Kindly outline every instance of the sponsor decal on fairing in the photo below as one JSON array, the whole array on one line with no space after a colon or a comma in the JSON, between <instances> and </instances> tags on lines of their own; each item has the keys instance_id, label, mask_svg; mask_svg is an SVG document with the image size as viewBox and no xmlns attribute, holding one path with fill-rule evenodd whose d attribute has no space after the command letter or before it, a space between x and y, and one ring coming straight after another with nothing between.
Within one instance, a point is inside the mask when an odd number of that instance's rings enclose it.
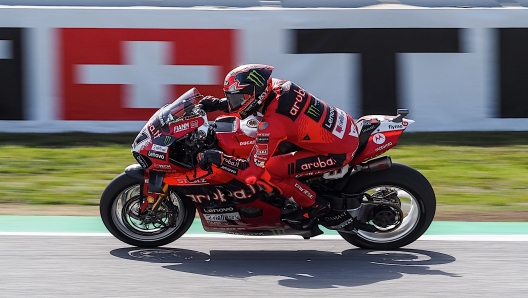
<instances>
[{"instance_id":1,"label":"sponsor decal on fairing","mask_svg":"<svg viewBox=\"0 0 528 298\"><path fill-rule=\"evenodd\" d=\"M202 203L204 202L214 200L212 201L226 202L225 194L217 188L213 194L212 192L212 199L209 195L199 194L186 194L187 197L191 198L192 201L196 203Z\"/></svg>"},{"instance_id":2,"label":"sponsor decal on fairing","mask_svg":"<svg viewBox=\"0 0 528 298\"><path fill-rule=\"evenodd\" d=\"M235 169L225 166L221 165L223 166L220 166L221 169L230 173L234 175L237 175L238 174L238 170L236 169Z\"/></svg>"},{"instance_id":3,"label":"sponsor decal on fairing","mask_svg":"<svg viewBox=\"0 0 528 298\"><path fill-rule=\"evenodd\" d=\"M320 157L316 157L303 159L296 161L296 172L308 171L317 170L335 167L335 166L339 166L335 159L331 157L318 156Z\"/></svg>"},{"instance_id":4,"label":"sponsor decal on fairing","mask_svg":"<svg viewBox=\"0 0 528 298\"><path fill-rule=\"evenodd\" d=\"M269 143L269 137L257 137L256 142L257 143L264 144Z\"/></svg>"},{"instance_id":5,"label":"sponsor decal on fairing","mask_svg":"<svg viewBox=\"0 0 528 298\"><path fill-rule=\"evenodd\" d=\"M155 151L151 151L153 150L150 151L149 150L147 155L150 157L161 160L165 160L166 159L166 155L164 154L159 153Z\"/></svg>"},{"instance_id":6,"label":"sponsor decal on fairing","mask_svg":"<svg viewBox=\"0 0 528 298\"><path fill-rule=\"evenodd\" d=\"M404 125L397 124L391 125L390 124L388 125L389 129L396 130L404 129Z\"/></svg>"},{"instance_id":7,"label":"sponsor decal on fairing","mask_svg":"<svg viewBox=\"0 0 528 298\"><path fill-rule=\"evenodd\" d=\"M394 122L389 119L390 120L384 119L380 119L380 123L378 127L377 128L377 132L399 131L406 129L408 125L414 123L414 121L405 119L400 122Z\"/></svg>"},{"instance_id":8,"label":"sponsor decal on fairing","mask_svg":"<svg viewBox=\"0 0 528 298\"><path fill-rule=\"evenodd\" d=\"M382 133L377 133L373 135L372 140L374 143L380 145L384 143L386 139L384 134Z\"/></svg>"},{"instance_id":9,"label":"sponsor decal on fairing","mask_svg":"<svg viewBox=\"0 0 528 298\"><path fill-rule=\"evenodd\" d=\"M144 159L143 156L142 156L138 154L138 155L135 156L136 159L142 168L148 168L148 165Z\"/></svg>"},{"instance_id":10,"label":"sponsor decal on fairing","mask_svg":"<svg viewBox=\"0 0 528 298\"><path fill-rule=\"evenodd\" d=\"M241 146L251 145L255 144L255 140L249 140L251 141L247 141L239 142L240 147Z\"/></svg>"},{"instance_id":11,"label":"sponsor decal on fairing","mask_svg":"<svg viewBox=\"0 0 528 298\"><path fill-rule=\"evenodd\" d=\"M235 207L229 206L227 207L209 208L203 208L203 212L206 213L222 213L231 212L235 211Z\"/></svg>"},{"instance_id":12,"label":"sponsor decal on fairing","mask_svg":"<svg viewBox=\"0 0 528 298\"><path fill-rule=\"evenodd\" d=\"M391 142L389 142L375 149L376 152L387 148L393 145L393 143Z\"/></svg>"},{"instance_id":13,"label":"sponsor decal on fairing","mask_svg":"<svg viewBox=\"0 0 528 298\"><path fill-rule=\"evenodd\" d=\"M166 146L162 146L154 144L152 146L152 150L155 151L165 153L167 153L168 149L168 147Z\"/></svg>"},{"instance_id":14,"label":"sponsor decal on fairing","mask_svg":"<svg viewBox=\"0 0 528 298\"><path fill-rule=\"evenodd\" d=\"M155 167L161 169L172 169L171 165L156 164Z\"/></svg>"},{"instance_id":15,"label":"sponsor decal on fairing","mask_svg":"<svg viewBox=\"0 0 528 298\"><path fill-rule=\"evenodd\" d=\"M177 181L178 185L187 184L209 184L209 182L205 179L199 179L191 181L187 180L189 179L182 178L178 178Z\"/></svg>"},{"instance_id":16,"label":"sponsor decal on fairing","mask_svg":"<svg viewBox=\"0 0 528 298\"><path fill-rule=\"evenodd\" d=\"M188 123L181 123L183 124L175 125L174 128L174 133L180 132L186 130L190 128L190 124Z\"/></svg>"},{"instance_id":17,"label":"sponsor decal on fairing","mask_svg":"<svg viewBox=\"0 0 528 298\"><path fill-rule=\"evenodd\" d=\"M207 225L221 226L230 225L233 223L226 221L206 221Z\"/></svg>"},{"instance_id":18,"label":"sponsor decal on fairing","mask_svg":"<svg viewBox=\"0 0 528 298\"><path fill-rule=\"evenodd\" d=\"M237 212L229 212L231 213L211 214L203 214L204 218L209 222L220 222L228 220L240 220L240 214Z\"/></svg>"},{"instance_id":19,"label":"sponsor decal on fairing","mask_svg":"<svg viewBox=\"0 0 528 298\"><path fill-rule=\"evenodd\" d=\"M150 123L148 126L148 131L153 138L157 138L161 136L163 135L158 127L156 127Z\"/></svg>"},{"instance_id":20,"label":"sponsor decal on fairing","mask_svg":"<svg viewBox=\"0 0 528 298\"><path fill-rule=\"evenodd\" d=\"M264 144L260 143L258 144L257 145L256 154L259 155L268 155L268 144Z\"/></svg>"},{"instance_id":21,"label":"sponsor decal on fairing","mask_svg":"<svg viewBox=\"0 0 528 298\"><path fill-rule=\"evenodd\" d=\"M233 190L225 189L224 187L223 191L215 187L215 191L212 193L212 197L201 193L199 194L184 194L188 197L194 202L200 204L213 201L225 202L227 201L226 196L239 200L245 200L253 198L257 191L253 185L246 185L245 190L244 188Z\"/></svg>"}]
</instances>

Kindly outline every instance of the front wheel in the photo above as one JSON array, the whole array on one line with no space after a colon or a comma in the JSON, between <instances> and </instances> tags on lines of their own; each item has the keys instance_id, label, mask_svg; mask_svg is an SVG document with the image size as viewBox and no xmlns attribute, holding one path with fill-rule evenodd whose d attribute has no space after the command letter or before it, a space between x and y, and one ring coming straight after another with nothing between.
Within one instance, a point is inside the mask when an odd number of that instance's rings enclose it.
<instances>
[{"instance_id":1,"label":"front wheel","mask_svg":"<svg viewBox=\"0 0 528 298\"><path fill-rule=\"evenodd\" d=\"M155 247L165 245L170 243L181 237L190 227L194 219L195 211L195 207L190 200L182 199L175 193L171 191L168 197L162 201L157 211L144 214L140 214L140 207L143 202L144 198L141 192L141 181L123 173L118 176L107 186L102 195L100 202L100 214L103 222L110 233L118 239L130 245L142 247Z\"/></svg>"},{"instance_id":2,"label":"front wheel","mask_svg":"<svg viewBox=\"0 0 528 298\"><path fill-rule=\"evenodd\" d=\"M402 164L394 163L392 167L385 170L374 172L360 172L352 175L342 192L354 194L365 193L373 196L375 193L391 191L396 193L401 205L404 217L399 226L395 229L384 232L370 232L359 230L355 233L338 232L342 237L351 244L363 248L381 250L398 248L410 244L420 237L427 229L433 220L436 209L436 200L434 192L429 182L421 173L414 169Z\"/></svg>"}]
</instances>

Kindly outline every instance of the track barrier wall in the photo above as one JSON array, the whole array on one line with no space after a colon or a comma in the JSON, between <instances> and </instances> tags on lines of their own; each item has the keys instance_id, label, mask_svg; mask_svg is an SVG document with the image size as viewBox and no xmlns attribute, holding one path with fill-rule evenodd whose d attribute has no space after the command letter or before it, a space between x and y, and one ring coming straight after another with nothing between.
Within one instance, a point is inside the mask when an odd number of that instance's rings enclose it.
<instances>
[{"instance_id":1,"label":"track barrier wall","mask_svg":"<svg viewBox=\"0 0 528 298\"><path fill-rule=\"evenodd\" d=\"M505 8L431 8L383 5L363 8L207 7L63 7L0 6L0 132L49 132L80 131L105 133L138 131L154 111L194 86L203 93L222 97L223 76L234 67L248 62L275 65L274 76L293 81L320 98L351 113L355 118L367 114L395 114L397 108L409 108L409 118L416 121L408 131L455 131L528 130L528 9L523 7Z\"/></svg>"}]
</instances>

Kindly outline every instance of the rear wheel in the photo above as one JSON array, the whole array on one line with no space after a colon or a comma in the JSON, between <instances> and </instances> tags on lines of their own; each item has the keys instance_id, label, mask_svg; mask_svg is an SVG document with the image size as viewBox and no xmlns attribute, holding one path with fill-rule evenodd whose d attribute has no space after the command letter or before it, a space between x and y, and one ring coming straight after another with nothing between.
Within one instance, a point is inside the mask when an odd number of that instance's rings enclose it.
<instances>
[{"instance_id":1,"label":"rear wheel","mask_svg":"<svg viewBox=\"0 0 528 298\"><path fill-rule=\"evenodd\" d=\"M140 207L145 199L141 192L141 181L122 173L113 180L107 187L103 193L100 202L100 214L104 224L111 234L121 241L131 245L143 247L154 247L168 244L178 239L188 230L194 219L195 211L195 206L189 200L180 198L176 193L171 191L168 196L160 205L157 211L153 211L146 213L140 213Z\"/></svg>"},{"instance_id":2,"label":"rear wheel","mask_svg":"<svg viewBox=\"0 0 528 298\"><path fill-rule=\"evenodd\" d=\"M362 172L355 174L351 177L343 191L346 193L366 193L372 196L382 193L394 192L401 203L400 207L403 212L403 217L397 227L393 229L389 228L385 231L371 232L358 230L356 234L352 233L338 232L345 240L354 245L362 248L373 249L395 249L410 244L420 237L427 229L433 220L436 209L436 200L434 192L429 182L421 173L414 169L402 164L394 163L392 167L385 170L374 172ZM375 218L367 223L375 226L382 231L386 227L383 225L379 226L382 220Z\"/></svg>"}]
</instances>

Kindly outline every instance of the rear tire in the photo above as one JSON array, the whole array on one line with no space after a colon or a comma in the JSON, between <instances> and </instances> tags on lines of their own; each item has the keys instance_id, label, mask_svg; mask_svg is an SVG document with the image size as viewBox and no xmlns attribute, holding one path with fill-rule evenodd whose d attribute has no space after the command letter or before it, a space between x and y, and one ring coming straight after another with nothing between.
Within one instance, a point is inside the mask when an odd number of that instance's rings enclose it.
<instances>
[{"instance_id":1,"label":"rear tire","mask_svg":"<svg viewBox=\"0 0 528 298\"><path fill-rule=\"evenodd\" d=\"M361 248L380 250L395 249L408 245L418 239L429 227L434 217L436 209L436 200L434 192L428 180L418 171L408 166L398 163L394 163L392 167L384 170L373 172L360 172L352 175L343 190L344 193L358 194L359 193L368 192L381 187L388 187L398 190L398 197L402 198L404 196L410 203L410 210L406 212L402 225L392 231L384 232L374 232L374 233L358 230L357 234L338 232L342 237L350 243Z\"/></svg>"},{"instance_id":2,"label":"rear tire","mask_svg":"<svg viewBox=\"0 0 528 298\"><path fill-rule=\"evenodd\" d=\"M155 247L168 244L180 238L190 227L194 219L196 209L193 203L186 198L181 198L172 192L165 200L160 207L163 210L161 214L166 217L160 217L161 221L165 220L167 224L165 227L156 224L144 225L142 221L136 215L138 209L141 202L141 181L126 174L122 173L109 183L102 195L100 202L100 213L103 223L111 234L123 242L134 246L143 247Z\"/></svg>"}]
</instances>

